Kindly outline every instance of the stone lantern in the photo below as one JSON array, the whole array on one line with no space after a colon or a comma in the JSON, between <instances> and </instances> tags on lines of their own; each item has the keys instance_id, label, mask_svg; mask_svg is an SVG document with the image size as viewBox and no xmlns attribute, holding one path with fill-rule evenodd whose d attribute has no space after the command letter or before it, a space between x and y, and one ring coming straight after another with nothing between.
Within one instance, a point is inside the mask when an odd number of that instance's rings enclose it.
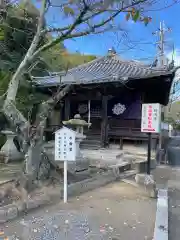
<instances>
[{"instance_id":1,"label":"stone lantern","mask_svg":"<svg viewBox=\"0 0 180 240\"><path fill-rule=\"evenodd\" d=\"M80 150L80 143L87 137L84 134L84 127L90 127L91 125L91 123L89 123L82 119L81 118L80 114L76 114L73 119L71 119L67 121L63 121L63 124L68 127L69 127L74 130L75 130L77 134L76 135L76 158L77 164L79 161L82 169L82 164L86 162L84 157L81 151Z\"/></svg>"},{"instance_id":2,"label":"stone lantern","mask_svg":"<svg viewBox=\"0 0 180 240\"><path fill-rule=\"evenodd\" d=\"M4 162L7 163L10 161L14 161L22 159L23 156L21 152L18 151L15 145L13 140L16 135L15 133L9 130L5 130L0 132L5 135L6 135L6 141L4 145L2 147L0 151L0 153L4 155L5 157L5 158Z\"/></svg>"}]
</instances>

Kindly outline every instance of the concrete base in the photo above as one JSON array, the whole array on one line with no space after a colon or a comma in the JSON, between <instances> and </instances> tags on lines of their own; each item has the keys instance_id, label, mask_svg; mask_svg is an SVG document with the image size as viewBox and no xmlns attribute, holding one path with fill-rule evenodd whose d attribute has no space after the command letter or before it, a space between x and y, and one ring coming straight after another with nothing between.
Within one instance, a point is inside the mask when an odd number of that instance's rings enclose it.
<instances>
[{"instance_id":1,"label":"concrete base","mask_svg":"<svg viewBox=\"0 0 180 240\"><path fill-rule=\"evenodd\" d=\"M139 174L147 172L147 160L143 160L139 161L136 161L135 164L135 168L138 174L139 172ZM151 169L155 169L156 167L156 161L155 160L151 160Z\"/></svg>"},{"instance_id":2,"label":"concrete base","mask_svg":"<svg viewBox=\"0 0 180 240\"><path fill-rule=\"evenodd\" d=\"M140 185L145 187L146 190L148 195L149 195L149 197L155 198L157 197L156 184L152 175L142 174L142 173L140 174L136 174L135 179L136 183Z\"/></svg>"},{"instance_id":3,"label":"concrete base","mask_svg":"<svg viewBox=\"0 0 180 240\"><path fill-rule=\"evenodd\" d=\"M94 178L84 180L79 182L73 183L68 185L68 197L75 196L77 196L88 191L90 191L94 189L98 188L115 181L117 180L117 177L112 170L109 170L109 171L93 177ZM61 197L63 197L63 189L61 189Z\"/></svg>"},{"instance_id":4,"label":"concrete base","mask_svg":"<svg viewBox=\"0 0 180 240\"><path fill-rule=\"evenodd\" d=\"M68 171L74 174L76 171L80 171L87 170L89 167L90 163L89 159L85 158L80 158L76 159L76 161L72 161L68 162ZM64 168L64 163L61 161L56 161L56 163L58 163L59 168L63 168L62 169Z\"/></svg>"}]
</instances>

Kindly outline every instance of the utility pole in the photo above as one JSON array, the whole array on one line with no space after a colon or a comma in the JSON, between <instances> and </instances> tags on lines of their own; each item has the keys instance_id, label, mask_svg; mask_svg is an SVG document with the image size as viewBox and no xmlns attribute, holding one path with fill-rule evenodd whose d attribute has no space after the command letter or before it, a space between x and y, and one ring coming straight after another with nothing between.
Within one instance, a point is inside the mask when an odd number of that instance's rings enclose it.
<instances>
[{"instance_id":1,"label":"utility pole","mask_svg":"<svg viewBox=\"0 0 180 240\"><path fill-rule=\"evenodd\" d=\"M164 21L162 24L160 21L160 28L159 35L160 41L159 45L160 51L160 57L159 55L160 61L160 65L163 66L165 65L165 61L163 60L165 60L164 53L164 31L165 33L164 26Z\"/></svg>"},{"instance_id":2,"label":"utility pole","mask_svg":"<svg viewBox=\"0 0 180 240\"><path fill-rule=\"evenodd\" d=\"M171 31L171 29L166 27L165 26L164 21L162 22L160 22L160 26L158 30L154 33L152 34L154 35L158 35L157 49L158 61L159 66L161 66L162 67L167 65L168 63L167 59L164 52L166 40L165 42L165 35L166 33ZM163 160L162 159L162 147L163 133L162 129L161 129L159 137L159 161ZM164 122L164 116L165 108L162 104L161 113L161 122Z\"/></svg>"},{"instance_id":3,"label":"utility pole","mask_svg":"<svg viewBox=\"0 0 180 240\"><path fill-rule=\"evenodd\" d=\"M161 24L160 25L159 29L155 32L153 32L153 35L157 35L158 36L158 40L156 44L157 44L157 50L158 62L159 66L163 66L167 65L167 57L166 59L164 51L165 47L165 43L166 43L165 39L165 35L166 33L171 31L171 29L166 27L165 26L164 21L159 23Z\"/></svg>"}]
</instances>

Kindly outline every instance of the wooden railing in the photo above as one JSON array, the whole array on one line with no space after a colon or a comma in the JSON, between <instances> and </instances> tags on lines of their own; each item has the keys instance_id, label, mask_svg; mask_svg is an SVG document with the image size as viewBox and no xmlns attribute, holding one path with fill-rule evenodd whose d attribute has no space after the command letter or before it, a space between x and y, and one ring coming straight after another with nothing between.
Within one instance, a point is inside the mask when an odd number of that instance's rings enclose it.
<instances>
[{"instance_id":1,"label":"wooden railing","mask_svg":"<svg viewBox=\"0 0 180 240\"><path fill-rule=\"evenodd\" d=\"M108 137L110 138L119 139L119 137L121 137L129 139L142 139L147 138L147 134L146 133L142 133L140 128L128 127L112 127L108 129ZM46 128L45 131L45 135L47 140L53 140L54 138L54 132L62 126L63 125L53 125L51 126ZM85 134L88 135L101 135L101 129L94 129L90 128L92 129L85 129ZM153 134L152 136L153 138L157 138L158 134Z\"/></svg>"},{"instance_id":2,"label":"wooden railing","mask_svg":"<svg viewBox=\"0 0 180 240\"><path fill-rule=\"evenodd\" d=\"M109 129L109 133L113 133L124 132L130 133L135 132L136 133L141 132L141 129L140 128L128 127L112 127Z\"/></svg>"},{"instance_id":3,"label":"wooden railing","mask_svg":"<svg viewBox=\"0 0 180 240\"><path fill-rule=\"evenodd\" d=\"M141 139L142 137L142 139L147 138L147 134L142 132L141 133L141 128L127 127L111 127L108 132L108 133L109 138L117 138L122 137L130 139L133 138L131 139L137 138ZM158 134L153 134L152 138L157 138Z\"/></svg>"}]
</instances>

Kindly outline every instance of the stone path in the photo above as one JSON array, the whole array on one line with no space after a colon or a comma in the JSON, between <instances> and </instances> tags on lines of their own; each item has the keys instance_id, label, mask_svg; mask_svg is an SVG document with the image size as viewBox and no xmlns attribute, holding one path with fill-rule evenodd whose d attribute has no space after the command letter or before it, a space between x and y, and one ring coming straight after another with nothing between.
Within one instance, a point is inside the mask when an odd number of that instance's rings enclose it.
<instances>
[{"instance_id":1,"label":"stone path","mask_svg":"<svg viewBox=\"0 0 180 240\"><path fill-rule=\"evenodd\" d=\"M132 240L136 239L141 240L152 240L154 228L154 224L156 209L156 200L147 198L141 190L123 182L117 182L84 194L79 197L69 199L68 204L60 203L54 206L42 209L10 223L2 226L2 230L9 239L35 240L48 240L52 239L71 240L110 240Z\"/></svg>"}]
</instances>

